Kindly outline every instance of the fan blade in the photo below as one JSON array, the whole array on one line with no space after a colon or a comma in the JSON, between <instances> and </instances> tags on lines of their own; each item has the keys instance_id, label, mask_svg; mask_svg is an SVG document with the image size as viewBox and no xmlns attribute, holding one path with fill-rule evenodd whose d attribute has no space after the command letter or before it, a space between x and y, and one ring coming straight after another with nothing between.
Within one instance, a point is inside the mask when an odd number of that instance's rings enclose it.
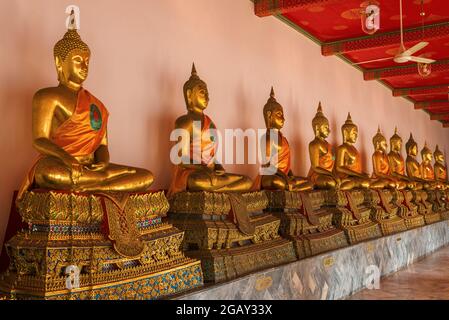
<instances>
[{"instance_id":1,"label":"fan blade","mask_svg":"<svg viewBox=\"0 0 449 320\"><path fill-rule=\"evenodd\" d=\"M405 56L410 56L426 47L427 46L429 45L429 42L420 42L411 48L406 50L401 54Z\"/></svg>"},{"instance_id":2,"label":"fan blade","mask_svg":"<svg viewBox=\"0 0 449 320\"><path fill-rule=\"evenodd\" d=\"M435 60L434 60L426 58L413 56L409 56L408 59L409 61L413 61L419 63L431 64L437 61Z\"/></svg>"},{"instance_id":3,"label":"fan blade","mask_svg":"<svg viewBox=\"0 0 449 320\"><path fill-rule=\"evenodd\" d=\"M384 58L372 60L366 61L355 63L351 64L354 65L359 65L369 63L381 61L384 61L394 59L394 57L387 57L389 58Z\"/></svg>"}]
</instances>

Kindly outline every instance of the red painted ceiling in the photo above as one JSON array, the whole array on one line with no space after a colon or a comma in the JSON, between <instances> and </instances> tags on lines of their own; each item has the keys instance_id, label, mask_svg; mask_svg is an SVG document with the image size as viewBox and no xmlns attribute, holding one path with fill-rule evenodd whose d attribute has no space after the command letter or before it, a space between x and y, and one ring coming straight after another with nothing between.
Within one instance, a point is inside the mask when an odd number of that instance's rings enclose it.
<instances>
[{"instance_id":1,"label":"red painted ceiling","mask_svg":"<svg viewBox=\"0 0 449 320\"><path fill-rule=\"evenodd\" d=\"M360 6L365 0L344 0L340 1L330 0L254 0L279 7L274 10L269 14L275 14L281 12L284 17L314 38L321 44L334 43L360 37L371 37L363 32L361 25ZM391 60L376 62L360 65L362 72L383 68L392 68L410 66L410 71L406 74L384 77L379 81L382 81L393 89L443 85L449 85L449 33L440 35L435 39L422 39L429 42L428 46L413 55L430 58L439 61L448 59L447 67L438 67L434 64L432 74L424 78L418 74L416 63L398 64ZM422 7L421 0L403 0L403 21L405 29L416 28L420 31L424 21L420 14L423 8L425 13L424 26L428 28L436 24L449 22L449 0L424 0ZM385 33L398 32L400 28L400 13L399 0L377 0L380 8L380 29L372 37ZM353 63L389 57L393 57L398 51L400 43L394 45L384 46L374 46L342 54L348 61ZM417 102L448 101L448 94L443 92L438 94L418 95L406 96L411 102ZM429 114L449 112L449 101L447 106L424 108ZM404 43L408 49L421 40ZM298 6L292 8L292 3ZM412 69L416 67L416 73Z\"/></svg>"}]
</instances>

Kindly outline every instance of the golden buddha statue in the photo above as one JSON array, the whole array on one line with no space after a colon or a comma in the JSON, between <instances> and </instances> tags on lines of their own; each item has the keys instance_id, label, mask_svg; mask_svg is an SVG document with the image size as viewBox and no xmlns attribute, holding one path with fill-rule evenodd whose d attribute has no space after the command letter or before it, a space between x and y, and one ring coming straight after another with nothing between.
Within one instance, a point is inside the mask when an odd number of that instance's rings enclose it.
<instances>
[{"instance_id":1,"label":"golden buddha statue","mask_svg":"<svg viewBox=\"0 0 449 320\"><path fill-rule=\"evenodd\" d=\"M149 188L153 181L153 175L147 170L114 164L109 162L107 131L108 112L102 102L95 97L82 86L87 77L90 60L90 49L81 39L75 28L69 28L62 39L54 45L54 58L58 76L59 86L41 89L34 95L32 103L32 128L33 146L40 152L40 157L30 171L19 192L18 201L26 191L34 185L39 188L63 190L70 190L79 192L92 191L143 191Z\"/></svg>"},{"instance_id":2,"label":"golden buddha statue","mask_svg":"<svg viewBox=\"0 0 449 320\"><path fill-rule=\"evenodd\" d=\"M439 188L447 189L448 185L447 176L447 167L445 159L444 153L439 150L439 146L437 144L434 154L435 161L434 168L435 179L440 183Z\"/></svg>"},{"instance_id":3,"label":"golden buddha statue","mask_svg":"<svg viewBox=\"0 0 449 320\"><path fill-rule=\"evenodd\" d=\"M391 174L391 176L406 184L408 189L417 189L417 184L411 181L406 175L405 165L405 161L401 153L402 149L402 142L403 144L402 138L398 135L397 128L395 128L395 133L390 139L390 151L388 155L389 162Z\"/></svg>"},{"instance_id":4,"label":"golden buddha statue","mask_svg":"<svg viewBox=\"0 0 449 320\"><path fill-rule=\"evenodd\" d=\"M263 109L264 118L267 130L265 135L266 145L266 156L268 160L266 166L273 165L277 170L273 175L262 175L260 184L262 189L270 190L304 191L313 189L311 185L306 178L294 176L291 167L291 153L288 141L281 131L285 123L283 108L275 99L274 89L272 87L269 99ZM271 154L274 149L278 160L273 161L274 154ZM274 138L272 135L278 135Z\"/></svg>"},{"instance_id":5,"label":"golden buddha statue","mask_svg":"<svg viewBox=\"0 0 449 320\"><path fill-rule=\"evenodd\" d=\"M308 176L309 179L314 186L321 189L332 189L337 187L337 180L334 174L334 170L335 158L332 149L332 147L326 140L330 133L329 121L323 114L322 106L320 102L315 116L312 121L312 126L315 134L315 138L309 145L309 151L311 166Z\"/></svg>"},{"instance_id":6,"label":"golden buddha statue","mask_svg":"<svg viewBox=\"0 0 449 320\"><path fill-rule=\"evenodd\" d=\"M185 83L183 88L185 101L187 109L187 113L176 120L175 125L175 129L182 129L189 133L190 137L190 141L188 145L184 143L183 149L190 151L189 159L183 159L183 163L176 166L173 179L169 191L170 196L176 193L184 191L233 192L239 192L248 191L252 186L252 181L249 177L225 172L223 166L217 162L215 157L218 146L218 141L211 136L210 130L217 128L208 116L204 114L204 110L208 107L209 99L209 95L207 85L198 75L194 64L193 65L190 79ZM195 149L193 136L201 137L200 146Z\"/></svg>"},{"instance_id":7,"label":"golden buddha statue","mask_svg":"<svg viewBox=\"0 0 449 320\"><path fill-rule=\"evenodd\" d=\"M418 151L418 146L414 139L412 134L410 134L410 137L406 144L406 150L407 154L406 163L406 169L407 175L411 181L416 182L416 190L421 190L425 186L427 187L426 181L422 178L421 167L419 163L416 158Z\"/></svg>"},{"instance_id":8,"label":"golden buddha statue","mask_svg":"<svg viewBox=\"0 0 449 320\"><path fill-rule=\"evenodd\" d=\"M387 140L381 132L379 127L377 134L373 138L373 143L375 151L372 157L373 165L373 171L372 178L382 183L376 183L376 187L378 187L382 184L386 185L388 187L396 189L401 190L405 189L406 185L403 181L392 176L392 172L390 166L389 159L387 153Z\"/></svg>"},{"instance_id":9,"label":"golden buddha statue","mask_svg":"<svg viewBox=\"0 0 449 320\"><path fill-rule=\"evenodd\" d=\"M441 184L436 181L435 180L435 176L434 169L432 163L433 158L432 151L427 147L427 143L426 142L424 147L421 151L422 160L420 168L422 176L422 177L426 182L424 187L429 190L433 190L438 187L441 187Z\"/></svg>"},{"instance_id":10,"label":"golden buddha statue","mask_svg":"<svg viewBox=\"0 0 449 320\"><path fill-rule=\"evenodd\" d=\"M353 144L356 143L358 136L358 128L352 121L351 115L349 113L347 119L342 128L343 142L344 143L337 148L336 167L336 172L338 177L341 181L340 189L344 191L353 189L354 188L370 188L371 183L368 174L362 172L361 156Z\"/></svg>"}]
</instances>

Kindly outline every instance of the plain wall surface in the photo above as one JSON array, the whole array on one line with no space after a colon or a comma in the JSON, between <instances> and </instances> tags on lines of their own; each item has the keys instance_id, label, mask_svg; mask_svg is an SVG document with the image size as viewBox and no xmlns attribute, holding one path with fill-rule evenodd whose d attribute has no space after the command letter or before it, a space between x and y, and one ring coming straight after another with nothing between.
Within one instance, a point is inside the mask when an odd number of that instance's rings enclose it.
<instances>
[{"instance_id":1,"label":"plain wall surface","mask_svg":"<svg viewBox=\"0 0 449 320\"><path fill-rule=\"evenodd\" d=\"M186 111L181 87L190 75L192 60L196 63L199 76L208 83L211 99L207 113L220 129L231 128L264 128L262 109L268 98L271 85L275 87L277 100L284 106L286 122L283 132L289 140L293 153L293 171L299 175L306 175L309 167L308 144L313 138L311 123L319 101L323 103L324 112L330 121L332 133L329 141L335 144L341 143L341 128L349 110L360 131L357 145L363 156L365 171L371 172L372 139L379 123L388 140L397 125L405 144L411 130L421 149L425 140L433 150L437 143L442 150L449 150L448 133L439 122L432 122L424 112L413 110L413 105L404 99L392 97L391 91L377 82L365 82L360 72L337 58L320 56L320 47L274 17L260 19L253 14L253 4L248 0L128 0L83 0L71 1L49 0L9 0L0 2L0 95L1 107L0 146L1 155L0 178L0 242L3 237L9 214L13 190L17 189L37 154L31 146L31 98L39 88L57 85L57 78L53 60L53 46L65 33L65 7L74 3L81 8L81 37L90 46L92 53L89 76L84 87L102 100L110 111L109 136L111 158L113 162L148 168L156 175L154 189L167 188L171 179L170 148L169 136L176 118ZM256 175L257 165L226 166L227 171Z\"/></svg>"}]
</instances>

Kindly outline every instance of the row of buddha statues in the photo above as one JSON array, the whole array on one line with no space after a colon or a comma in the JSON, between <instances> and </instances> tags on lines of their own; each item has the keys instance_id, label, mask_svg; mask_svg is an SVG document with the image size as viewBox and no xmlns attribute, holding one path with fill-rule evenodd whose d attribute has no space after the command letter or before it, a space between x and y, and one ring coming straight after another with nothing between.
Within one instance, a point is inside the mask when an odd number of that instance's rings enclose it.
<instances>
[{"instance_id":1,"label":"row of buddha statues","mask_svg":"<svg viewBox=\"0 0 449 320\"><path fill-rule=\"evenodd\" d=\"M218 144L206 131L217 127L205 113L209 100L207 84L199 77L194 64L189 80L184 84L183 91L187 112L176 120L174 129L184 129L193 137L195 132L201 136L201 155L195 154L192 138L189 142L190 160L197 156L198 162L189 161L175 166L172 181L167 193L149 191L155 177L149 170L111 163L108 148L107 126L109 113L101 101L82 86L88 75L91 51L72 25L54 48L54 58L59 84L55 87L41 89L34 95L32 103L32 128L33 146L40 154L23 181L16 198L16 207L27 227L7 242L7 252L11 261L9 271L0 278L0 292L12 292L19 288L23 294L48 298L75 297L79 299L139 298L158 297L193 289L208 281L222 281L260 269L294 261L299 258L382 235L378 224L384 218L395 232L406 230L406 226L397 212L402 212L404 218L416 219L418 205L425 212L431 212L420 192L446 191L448 184L444 154L437 147L434 154L436 163L432 164L433 153L426 145L421 152L422 162L416 160L418 147L412 136L406 144L407 158L402 157L402 140L397 131L390 139L390 152L387 154L387 141L379 129L374 137L373 172L371 176L363 171L361 157L355 146L358 136L358 128L349 115L342 127L343 143L334 152L327 139L330 133L329 121L324 115L321 103L312 122L315 138L309 145L311 167L307 177L295 176L291 169L291 152L288 140L281 131L285 122L283 106L276 100L273 88L262 111L266 126L266 162L262 167L272 164L272 150L277 150L276 173L269 175L260 174L254 181L246 176L227 172L216 159ZM79 272L82 290L64 289L64 268L68 266ZM404 191L416 192L416 205L412 204ZM373 200L377 193L381 198L382 208ZM154 282L171 283L165 287L154 286ZM391 195L384 195L383 190L392 190ZM352 240L348 242L344 229ZM201 122L200 129L193 122Z\"/></svg>"},{"instance_id":2,"label":"row of buddha statues","mask_svg":"<svg viewBox=\"0 0 449 320\"><path fill-rule=\"evenodd\" d=\"M76 30L69 30L55 46L54 55L59 82L58 86L39 90L34 96L32 104L33 145L41 155L28 175L20 190L19 197L34 183L41 188L86 192L97 191L140 191L149 189L153 181L153 174L147 170L109 163L107 132L108 111L103 103L81 86L87 77L90 57L89 47L82 41ZM360 154L354 145L358 136L358 128L349 115L342 128L343 144L338 147L335 155L326 139L330 132L328 119L324 116L321 104L312 122L315 138L309 145L311 168L307 179L293 175L290 169L290 149L287 138L280 132L285 123L283 107L276 101L273 90L263 110L266 128L277 131L279 144L276 148L279 152L278 170L275 175L261 177L259 186L264 189L308 190L312 188L336 188L347 190L360 187L365 188L429 189L447 187L447 176L444 155L437 147L435 151L435 167L432 166L432 153L426 145L421 151L422 163L417 160L417 144L411 135L406 145L407 157L405 162L401 154L402 138L396 133L390 140L391 151L387 154L387 141L380 131L374 136L373 173L371 177L363 171ZM215 163L214 156L209 156L198 164L181 165L176 167L169 194L189 189L193 191L235 192L249 190L253 187L252 181L247 177L226 172L221 164ZM191 76L183 88L187 113L176 120L175 129L186 129L193 136L193 121L200 121L203 132L215 127L214 123L204 112L209 102L208 86L197 74L194 66ZM202 139L202 155L208 153L203 151L208 147L213 155L218 145L210 140ZM271 151L273 138L267 133L267 153Z\"/></svg>"}]
</instances>

